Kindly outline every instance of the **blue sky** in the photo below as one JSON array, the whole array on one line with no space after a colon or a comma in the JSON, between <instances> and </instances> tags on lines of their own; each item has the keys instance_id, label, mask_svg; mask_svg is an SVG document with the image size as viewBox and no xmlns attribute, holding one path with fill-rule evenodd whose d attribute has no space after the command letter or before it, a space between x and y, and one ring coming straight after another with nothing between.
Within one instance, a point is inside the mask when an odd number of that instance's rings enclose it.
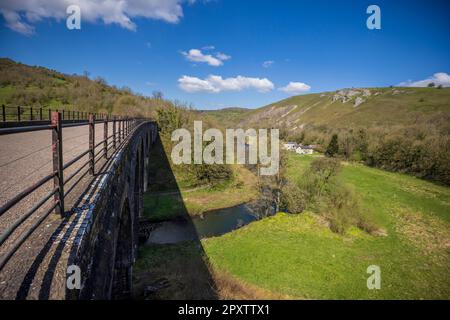
<instances>
[{"instance_id":1,"label":"blue sky","mask_svg":"<svg viewBox=\"0 0 450 320\"><path fill-rule=\"evenodd\" d=\"M28 64L45 66L62 72L82 74L86 69L92 77L101 76L111 84L131 87L134 91L149 95L155 90L161 90L167 98L188 102L200 109L213 109L233 106L246 107L259 107L297 93L309 93L334 90L346 87L367 87L395 85L407 81L409 85L425 83L438 72L445 86L449 85L446 74L450 72L450 1L367 1L355 0L329 1L199 0L195 1L169 0L127 1L130 5L118 13L115 9L98 7L81 8L81 30L67 30L65 8L60 4L90 2L78 0L38 0L24 5L0 0L0 55ZM377 4L381 10L381 30L369 30L366 26L367 6ZM296 82L295 90L282 90L291 82Z\"/></svg>"}]
</instances>

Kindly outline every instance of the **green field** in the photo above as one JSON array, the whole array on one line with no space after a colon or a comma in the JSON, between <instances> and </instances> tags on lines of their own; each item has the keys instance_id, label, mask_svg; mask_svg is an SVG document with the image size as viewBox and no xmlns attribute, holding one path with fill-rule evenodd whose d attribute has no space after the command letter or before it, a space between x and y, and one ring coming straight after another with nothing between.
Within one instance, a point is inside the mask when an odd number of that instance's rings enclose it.
<instances>
[{"instance_id":1,"label":"green field","mask_svg":"<svg viewBox=\"0 0 450 320\"><path fill-rule=\"evenodd\" d=\"M450 299L450 278L448 274L450 262L450 189L405 175L387 172L355 164L344 164L341 175L346 183L353 185L362 200L364 208L369 211L382 231L378 236L373 236L353 227L343 236L331 232L324 222L312 213L289 215L283 213L254 223L224 236L202 240L206 254L214 270L221 270L250 285L295 298L330 299ZM381 269L381 290L368 290L366 284L367 277L366 268L371 265L378 265ZM312 158L291 155L289 161L289 175L294 178L307 168Z\"/></svg>"}]
</instances>

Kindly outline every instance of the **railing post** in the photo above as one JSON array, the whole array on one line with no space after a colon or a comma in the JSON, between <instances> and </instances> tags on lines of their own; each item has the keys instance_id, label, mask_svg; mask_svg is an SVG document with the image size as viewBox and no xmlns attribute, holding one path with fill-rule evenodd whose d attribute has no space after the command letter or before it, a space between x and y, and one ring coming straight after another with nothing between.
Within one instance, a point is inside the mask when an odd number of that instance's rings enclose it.
<instances>
[{"instance_id":1,"label":"railing post","mask_svg":"<svg viewBox=\"0 0 450 320\"><path fill-rule=\"evenodd\" d=\"M122 142L125 137L125 119L121 118L123 119L119 122L122 122L122 136L121 141L122 139Z\"/></svg>"},{"instance_id":2,"label":"railing post","mask_svg":"<svg viewBox=\"0 0 450 320\"><path fill-rule=\"evenodd\" d=\"M104 144L103 142L104 155L105 159L108 159L107 153L108 137L108 120L105 116L104 123Z\"/></svg>"},{"instance_id":3,"label":"railing post","mask_svg":"<svg viewBox=\"0 0 450 320\"><path fill-rule=\"evenodd\" d=\"M53 170L56 174L54 178L54 188L59 190L54 194L54 201L59 203L58 204L55 209L57 214L60 214L63 218L64 214L64 198L63 165L63 157L62 150L63 146L62 141L62 127L61 114L57 112L52 112L51 117L51 123L53 127L52 132L52 141L53 163Z\"/></svg>"},{"instance_id":4,"label":"railing post","mask_svg":"<svg viewBox=\"0 0 450 320\"><path fill-rule=\"evenodd\" d=\"M34 108L30 107L30 121L33 121L33 109Z\"/></svg>"},{"instance_id":5,"label":"railing post","mask_svg":"<svg viewBox=\"0 0 450 320\"><path fill-rule=\"evenodd\" d=\"M48 111L49 120L51 120L51 112L52 112L50 108Z\"/></svg>"},{"instance_id":6,"label":"railing post","mask_svg":"<svg viewBox=\"0 0 450 320\"><path fill-rule=\"evenodd\" d=\"M95 174L95 167L94 169L95 164L94 160L95 152L94 147L95 149L95 115L91 114L89 114L89 154L90 166L89 164L90 170L90 174L93 175Z\"/></svg>"},{"instance_id":7,"label":"railing post","mask_svg":"<svg viewBox=\"0 0 450 320\"><path fill-rule=\"evenodd\" d=\"M116 150L116 118L117 117L113 116L113 149Z\"/></svg>"},{"instance_id":8,"label":"railing post","mask_svg":"<svg viewBox=\"0 0 450 320\"><path fill-rule=\"evenodd\" d=\"M2 106L2 110L3 122L6 122L6 109L4 103Z\"/></svg>"},{"instance_id":9,"label":"railing post","mask_svg":"<svg viewBox=\"0 0 450 320\"><path fill-rule=\"evenodd\" d=\"M120 132L119 137L120 135L120 141L123 141L124 135L124 124L123 120L124 121L122 117L121 116L120 123L121 128Z\"/></svg>"},{"instance_id":10,"label":"railing post","mask_svg":"<svg viewBox=\"0 0 450 320\"><path fill-rule=\"evenodd\" d=\"M62 113L62 120L65 120L65 111L63 108Z\"/></svg>"},{"instance_id":11,"label":"railing post","mask_svg":"<svg viewBox=\"0 0 450 320\"><path fill-rule=\"evenodd\" d=\"M21 108L19 105L17 108L17 119L19 123L21 120L21 115L20 114Z\"/></svg>"},{"instance_id":12,"label":"railing post","mask_svg":"<svg viewBox=\"0 0 450 320\"><path fill-rule=\"evenodd\" d=\"M120 116L119 119L117 121L118 130L117 135L117 140L119 144L121 140L121 125Z\"/></svg>"},{"instance_id":13,"label":"railing post","mask_svg":"<svg viewBox=\"0 0 450 320\"><path fill-rule=\"evenodd\" d=\"M42 109L41 107L39 110L39 119L42 121L43 120Z\"/></svg>"},{"instance_id":14,"label":"railing post","mask_svg":"<svg viewBox=\"0 0 450 320\"><path fill-rule=\"evenodd\" d=\"M122 116L120 122L121 127L120 138L121 141L123 141L124 137L124 120Z\"/></svg>"}]
</instances>

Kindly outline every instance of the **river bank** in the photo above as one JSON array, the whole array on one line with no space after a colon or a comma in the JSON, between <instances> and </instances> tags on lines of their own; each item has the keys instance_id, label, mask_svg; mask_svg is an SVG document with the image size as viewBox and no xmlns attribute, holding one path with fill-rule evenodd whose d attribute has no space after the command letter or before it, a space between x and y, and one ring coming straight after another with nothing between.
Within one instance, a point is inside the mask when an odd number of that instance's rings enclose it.
<instances>
[{"instance_id":1,"label":"river bank","mask_svg":"<svg viewBox=\"0 0 450 320\"><path fill-rule=\"evenodd\" d=\"M257 178L252 172L243 166L237 165L233 166L234 178L231 182L225 185L214 188L203 186L194 189L186 187L173 190L169 192L147 192L144 196L144 217L149 220L157 222L171 220L179 218L185 218L201 216L206 212L214 210L236 206L253 200L258 197Z\"/></svg>"},{"instance_id":2,"label":"river bank","mask_svg":"<svg viewBox=\"0 0 450 320\"><path fill-rule=\"evenodd\" d=\"M145 244L141 245L138 258L134 266L134 287L133 296L137 299L289 299L289 296L275 293L258 287L236 278L222 269L213 267L205 253L202 242L204 239L218 237L243 227L260 219L261 215L254 211L254 207L248 204L241 204L233 207L208 211L202 216L196 216L189 219L176 218L168 221L156 222Z\"/></svg>"}]
</instances>

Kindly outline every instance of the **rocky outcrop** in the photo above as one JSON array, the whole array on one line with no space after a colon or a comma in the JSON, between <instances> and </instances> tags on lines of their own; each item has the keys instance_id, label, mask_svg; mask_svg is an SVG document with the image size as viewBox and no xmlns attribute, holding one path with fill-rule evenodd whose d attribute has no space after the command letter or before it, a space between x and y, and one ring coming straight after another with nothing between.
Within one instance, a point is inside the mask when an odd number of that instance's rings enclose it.
<instances>
[{"instance_id":1,"label":"rocky outcrop","mask_svg":"<svg viewBox=\"0 0 450 320\"><path fill-rule=\"evenodd\" d=\"M354 105L355 107L359 105L365 101L363 98L357 96L359 96L368 97L372 95L371 91L368 89L341 89L343 90L339 90L334 94L332 98L332 102L341 101L343 104L352 100L356 97Z\"/></svg>"},{"instance_id":2,"label":"rocky outcrop","mask_svg":"<svg viewBox=\"0 0 450 320\"><path fill-rule=\"evenodd\" d=\"M354 102L354 107L358 107L360 105L364 102L366 101L362 98L361 97L357 97Z\"/></svg>"}]
</instances>

